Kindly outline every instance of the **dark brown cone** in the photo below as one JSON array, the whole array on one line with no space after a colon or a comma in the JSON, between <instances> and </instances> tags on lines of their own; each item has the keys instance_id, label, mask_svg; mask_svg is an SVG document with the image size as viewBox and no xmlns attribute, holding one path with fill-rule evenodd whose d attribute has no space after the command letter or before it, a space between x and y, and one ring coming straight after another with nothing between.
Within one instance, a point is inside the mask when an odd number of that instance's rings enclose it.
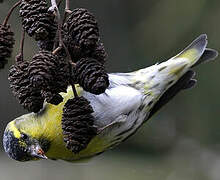
<instances>
[{"instance_id":1,"label":"dark brown cone","mask_svg":"<svg viewBox=\"0 0 220 180\"><path fill-rule=\"evenodd\" d=\"M100 39L99 35L99 31L98 24L94 16L86 9L80 8L74 9L67 19L66 22L63 27L63 31L64 41L69 50L71 56L74 61L76 61L81 58L92 54L92 53L98 45Z\"/></svg>"},{"instance_id":2,"label":"dark brown cone","mask_svg":"<svg viewBox=\"0 0 220 180\"><path fill-rule=\"evenodd\" d=\"M54 47L54 44L56 40L55 41L55 37L56 35L54 34L50 34L52 35L48 35L48 37L44 40L39 40L37 43L37 45L40 51L46 50L47 51L53 51Z\"/></svg>"},{"instance_id":3,"label":"dark brown cone","mask_svg":"<svg viewBox=\"0 0 220 180\"><path fill-rule=\"evenodd\" d=\"M69 99L66 103L63 110L62 125L64 141L66 143L66 147L75 153L78 153L87 147L92 138L96 136L97 134L97 128L94 127L94 117L92 116L93 110L93 109L88 101L83 97L76 97L73 99Z\"/></svg>"},{"instance_id":4,"label":"dark brown cone","mask_svg":"<svg viewBox=\"0 0 220 180\"><path fill-rule=\"evenodd\" d=\"M104 64L106 62L107 56L108 56L103 43L99 43L91 54L91 55L88 56L91 57L95 59L102 64Z\"/></svg>"},{"instance_id":5,"label":"dark brown cone","mask_svg":"<svg viewBox=\"0 0 220 180\"><path fill-rule=\"evenodd\" d=\"M84 58L82 59L76 63L75 71L75 75L77 83L79 83L79 85L83 87L84 90L97 95L105 92L109 85L109 81L108 76L103 65L94 59L88 58Z\"/></svg>"},{"instance_id":6,"label":"dark brown cone","mask_svg":"<svg viewBox=\"0 0 220 180\"><path fill-rule=\"evenodd\" d=\"M30 63L28 71L29 71L29 75L31 83L32 83L33 87L40 89L44 98L50 103L56 105L62 102L62 97L58 94L61 92L66 92L67 87L68 87L70 75L70 68L69 64L66 60L59 57L55 55L48 51L40 51L39 53L35 55Z\"/></svg>"},{"instance_id":7,"label":"dark brown cone","mask_svg":"<svg viewBox=\"0 0 220 180\"><path fill-rule=\"evenodd\" d=\"M40 40L37 42L37 44L40 51L44 50L51 51L55 50L54 49L54 45L55 47L56 43L58 43L57 31L57 27L52 27L52 28L48 35L46 39ZM52 15L53 12L47 12L51 14L50 16L53 17L53 13Z\"/></svg>"},{"instance_id":8,"label":"dark brown cone","mask_svg":"<svg viewBox=\"0 0 220 180\"><path fill-rule=\"evenodd\" d=\"M3 68L4 68L4 66L7 62L6 58L12 57L11 56L12 52L14 43L15 43L14 37L14 33L11 31L10 26L8 23L6 26L0 25L0 69Z\"/></svg>"},{"instance_id":9,"label":"dark brown cone","mask_svg":"<svg viewBox=\"0 0 220 180\"><path fill-rule=\"evenodd\" d=\"M48 103L52 104L57 105L63 101L63 97L59 94L57 94L53 92L42 91L42 95L46 100Z\"/></svg>"},{"instance_id":10,"label":"dark brown cone","mask_svg":"<svg viewBox=\"0 0 220 180\"><path fill-rule=\"evenodd\" d=\"M29 80L28 71L29 62L19 62L19 64L12 65L9 71L8 80L9 78L10 87L14 96L15 96L21 105L26 109L31 112L39 112L41 108L42 109L44 101L44 99L41 95L40 91L33 87L30 82Z\"/></svg>"},{"instance_id":11,"label":"dark brown cone","mask_svg":"<svg viewBox=\"0 0 220 180\"><path fill-rule=\"evenodd\" d=\"M57 24L54 19L54 17L51 12L48 12L48 9L46 0L22 0L22 1L20 5L20 15L22 18L22 23L23 27L29 36L34 37L34 39L38 41L38 40L45 41L49 39L51 34L55 34L57 29Z\"/></svg>"}]
</instances>

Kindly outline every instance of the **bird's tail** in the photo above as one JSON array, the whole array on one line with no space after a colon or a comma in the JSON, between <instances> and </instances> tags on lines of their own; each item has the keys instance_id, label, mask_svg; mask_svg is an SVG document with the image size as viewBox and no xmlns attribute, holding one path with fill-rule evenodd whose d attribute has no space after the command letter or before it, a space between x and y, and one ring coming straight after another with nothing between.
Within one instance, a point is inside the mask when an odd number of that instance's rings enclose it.
<instances>
[{"instance_id":1,"label":"bird's tail","mask_svg":"<svg viewBox=\"0 0 220 180\"><path fill-rule=\"evenodd\" d=\"M200 35L197 39L193 41L190 45L177 55L166 61L141 70L135 72L133 81L138 88L142 88L145 94L150 94L153 99L157 99L168 89L173 85L188 71L193 67L198 65L204 62L214 59L218 56L218 52L212 49L206 49L207 43L207 35Z\"/></svg>"}]
</instances>

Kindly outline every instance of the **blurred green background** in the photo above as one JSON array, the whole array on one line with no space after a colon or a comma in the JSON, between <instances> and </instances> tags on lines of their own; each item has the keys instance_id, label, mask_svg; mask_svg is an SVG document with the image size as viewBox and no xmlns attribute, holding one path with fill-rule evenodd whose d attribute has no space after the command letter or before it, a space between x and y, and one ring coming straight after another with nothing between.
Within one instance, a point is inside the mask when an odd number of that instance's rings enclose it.
<instances>
[{"instance_id":1,"label":"blurred green background","mask_svg":"<svg viewBox=\"0 0 220 180\"><path fill-rule=\"evenodd\" d=\"M216 61L199 67L197 71L198 84L194 89L180 93L174 100L167 105L132 137L118 147L99 156L87 163L72 164L61 161L45 161L22 163L11 160L3 151L1 145L0 162L0 179L5 180L47 180L73 179L84 180L110 180L114 179L125 180L141 179L156 180L220 180L220 96L220 83L219 79L220 73L220 62ZM128 0L112 0L108 1L94 0L73 0L70 8L85 7L95 14L99 22L103 41L109 55L107 67L109 72L125 72L139 69L169 58L175 55L191 42L195 38L203 33L207 33L210 47L220 50L220 0L214 0L138 0L134 1ZM7 123L16 117L26 113L11 94L8 83L7 76L9 66L13 63L14 57L18 51L21 25L17 9L11 19L11 23L16 35L16 46L13 55L5 69L0 71L0 110L1 116L0 133L1 137ZM25 41L25 58L30 59L37 50L36 44L29 38ZM0 20L3 20L9 8L15 1L6 1L0 5Z\"/></svg>"}]
</instances>

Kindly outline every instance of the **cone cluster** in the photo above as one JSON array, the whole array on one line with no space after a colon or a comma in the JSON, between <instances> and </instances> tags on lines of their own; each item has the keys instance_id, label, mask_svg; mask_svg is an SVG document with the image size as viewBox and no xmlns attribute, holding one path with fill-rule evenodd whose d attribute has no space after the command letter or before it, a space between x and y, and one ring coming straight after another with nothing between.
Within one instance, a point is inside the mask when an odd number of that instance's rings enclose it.
<instances>
[{"instance_id":1,"label":"cone cluster","mask_svg":"<svg viewBox=\"0 0 220 180\"><path fill-rule=\"evenodd\" d=\"M37 113L41 111L45 102L55 105L59 105L63 100L60 92L66 92L68 86L75 88L75 84L79 84L85 91L98 95L104 93L109 85L108 75L105 69L105 64L107 56L104 45L101 41L98 24L95 16L86 9L80 8L75 9L69 13L67 17L63 19L62 25L58 26L59 21L56 17L56 12L51 10L48 6L46 0L21 0L19 12L23 29L36 42L40 50L28 61L24 60L22 47L20 54L16 57L15 64L11 66L8 77L11 89L13 94L21 105L27 110L31 112ZM97 129L94 125L95 119L92 114L93 109L88 100L75 94L74 98L68 100L65 104L63 109L62 126L64 141L68 149L75 153L78 153L87 147L92 138L97 135ZM4 58L9 57L14 43L13 36L9 25L5 26L0 26L0 35L4 34L4 38L0 36L0 51Z\"/></svg>"}]
</instances>

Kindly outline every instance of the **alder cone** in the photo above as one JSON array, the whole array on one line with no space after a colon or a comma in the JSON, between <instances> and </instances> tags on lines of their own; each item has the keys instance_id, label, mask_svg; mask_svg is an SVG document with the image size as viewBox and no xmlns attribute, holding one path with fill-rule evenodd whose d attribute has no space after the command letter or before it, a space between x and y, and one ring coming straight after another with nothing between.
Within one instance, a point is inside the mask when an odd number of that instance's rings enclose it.
<instances>
[{"instance_id":1,"label":"alder cone","mask_svg":"<svg viewBox=\"0 0 220 180\"><path fill-rule=\"evenodd\" d=\"M10 69L9 68L9 73L8 78L10 86L11 89L13 94L22 106L26 109L31 112L35 112L35 113L39 112L42 108L43 107L44 99L41 95L40 91L32 86L29 80L28 71L29 62L19 62L18 64L12 65Z\"/></svg>"},{"instance_id":2,"label":"alder cone","mask_svg":"<svg viewBox=\"0 0 220 180\"><path fill-rule=\"evenodd\" d=\"M39 40L37 43L37 45L39 49L39 51L43 51L44 50L49 51L53 51L54 47L54 43L55 44L57 40L56 37L56 33L50 33L50 35L48 35L46 39L42 40Z\"/></svg>"},{"instance_id":3,"label":"alder cone","mask_svg":"<svg viewBox=\"0 0 220 180\"><path fill-rule=\"evenodd\" d=\"M56 58L51 52L47 51L40 51L40 52L34 55L31 62L30 63L28 70L30 78L31 81L34 87L37 87L46 88L47 85L48 87L49 81L53 81L53 77L56 73L58 62Z\"/></svg>"},{"instance_id":4,"label":"alder cone","mask_svg":"<svg viewBox=\"0 0 220 180\"><path fill-rule=\"evenodd\" d=\"M45 0L22 0L20 5L20 9L19 13L22 18L22 24L24 29L27 33L28 35L32 37L37 41L47 41L49 37L50 40L51 38L51 34L56 34L57 27L57 23L55 22L53 13L49 12L48 11L47 1Z\"/></svg>"},{"instance_id":5,"label":"alder cone","mask_svg":"<svg viewBox=\"0 0 220 180\"><path fill-rule=\"evenodd\" d=\"M53 19L54 24L53 25L49 31L50 31L48 35L45 39L39 40L37 43L37 45L39 49L39 51L43 51L44 50L49 51L53 51L54 49L54 47L58 46L59 40L57 34L57 29L58 25L56 21L54 20ZM54 12L49 11L48 14L49 14L51 18L52 17L54 16L53 13Z\"/></svg>"},{"instance_id":6,"label":"alder cone","mask_svg":"<svg viewBox=\"0 0 220 180\"><path fill-rule=\"evenodd\" d=\"M64 59L61 57L55 55L48 51L40 51L38 54L34 55L32 60L30 63L28 70L31 83L34 87L40 89L42 93L42 95L49 103L54 104L56 105L60 103L63 99L61 95L58 94L61 92L66 92L66 90L69 84L70 74L70 66L68 62Z\"/></svg>"},{"instance_id":7,"label":"alder cone","mask_svg":"<svg viewBox=\"0 0 220 180\"><path fill-rule=\"evenodd\" d=\"M93 52L90 52L92 53L88 56L95 59L102 64L106 64L105 63L108 56L103 43L100 42L95 48Z\"/></svg>"},{"instance_id":8,"label":"alder cone","mask_svg":"<svg viewBox=\"0 0 220 180\"><path fill-rule=\"evenodd\" d=\"M104 66L96 60L91 58L84 58L82 59L76 63L75 72L76 81L84 90L97 95L100 94L104 93L107 88L108 88L109 84L108 74L107 73Z\"/></svg>"},{"instance_id":9,"label":"alder cone","mask_svg":"<svg viewBox=\"0 0 220 180\"><path fill-rule=\"evenodd\" d=\"M63 134L64 138L64 142L66 143L66 147L75 153L78 153L87 147L92 138L97 135L97 128L94 127L94 117L92 116L93 110L88 100L87 100L83 97L76 97L73 99L69 99L64 106L63 112L62 123Z\"/></svg>"},{"instance_id":10,"label":"alder cone","mask_svg":"<svg viewBox=\"0 0 220 180\"><path fill-rule=\"evenodd\" d=\"M3 26L5 25L0 25L0 69L3 68L4 68L4 66L7 62L7 61L6 57L7 58L11 57L12 52L15 41L14 38L14 33L11 31L10 26L8 23L7 25Z\"/></svg>"},{"instance_id":11,"label":"alder cone","mask_svg":"<svg viewBox=\"0 0 220 180\"><path fill-rule=\"evenodd\" d=\"M91 13L86 9L80 8L76 8L78 9L74 9L67 19L63 26L63 38L65 43L69 50L71 57L75 62L82 58L87 57L93 57L100 61L100 62L104 63L105 60L107 55L106 53L103 45L100 41L100 37L98 24L96 19L92 13Z\"/></svg>"}]
</instances>

